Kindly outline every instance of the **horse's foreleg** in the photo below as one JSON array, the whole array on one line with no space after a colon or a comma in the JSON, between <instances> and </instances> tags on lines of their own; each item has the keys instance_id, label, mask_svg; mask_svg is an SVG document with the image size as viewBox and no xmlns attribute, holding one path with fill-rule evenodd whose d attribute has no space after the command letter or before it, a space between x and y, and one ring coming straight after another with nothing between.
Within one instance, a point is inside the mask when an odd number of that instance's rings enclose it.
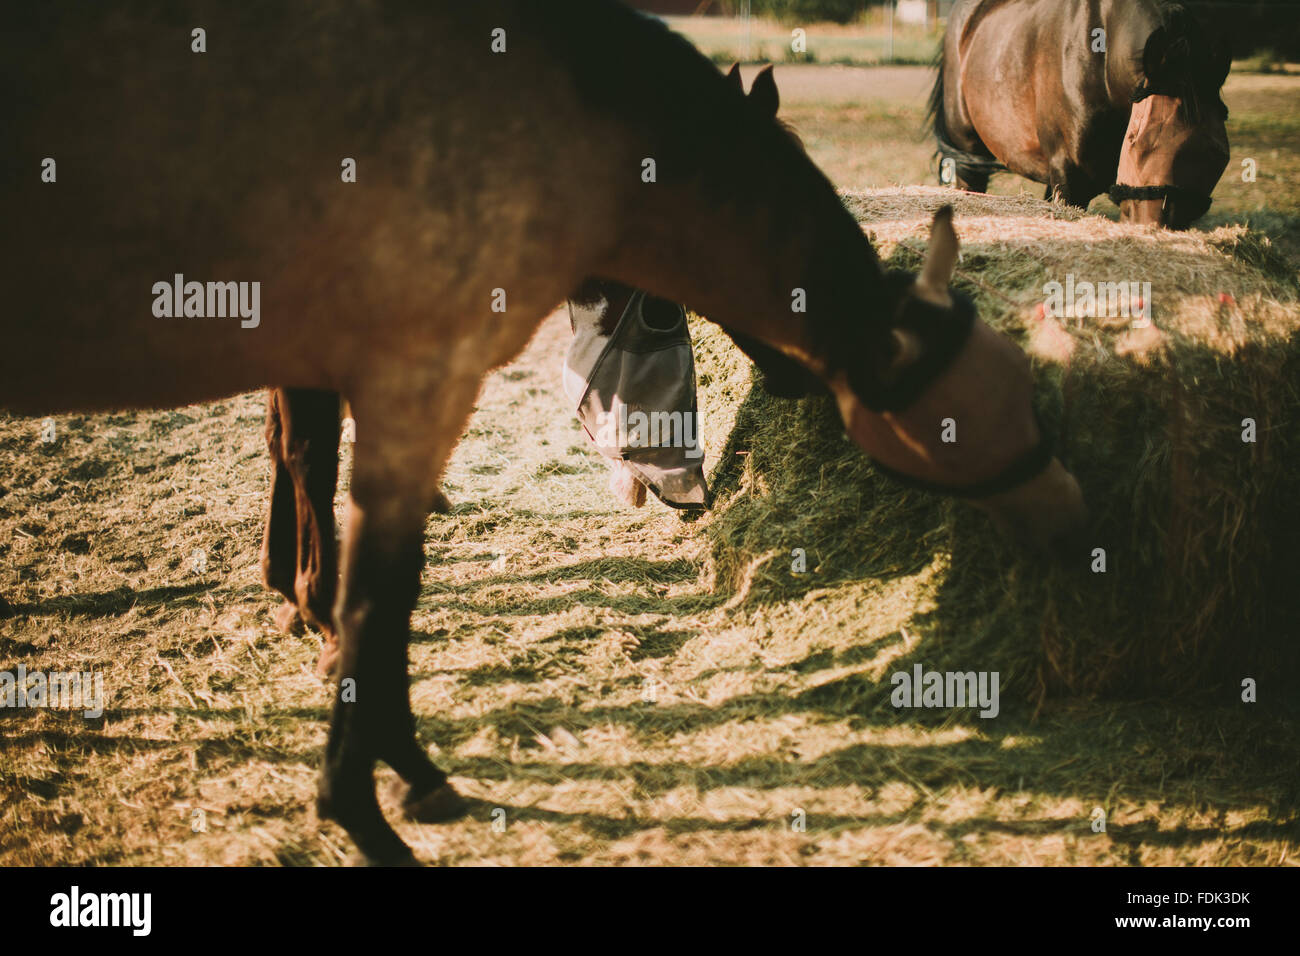
<instances>
[{"instance_id":1,"label":"horse's foreleg","mask_svg":"<svg viewBox=\"0 0 1300 956\"><path fill-rule=\"evenodd\" d=\"M990 177L989 173L981 172L959 165L956 170L956 185L958 189L978 193L986 193Z\"/></svg>"},{"instance_id":2,"label":"horse's foreleg","mask_svg":"<svg viewBox=\"0 0 1300 956\"><path fill-rule=\"evenodd\" d=\"M1047 202L1070 204L1071 195L1068 170L1067 166L1063 160L1053 161L1050 167L1044 198Z\"/></svg>"},{"instance_id":3,"label":"horse's foreleg","mask_svg":"<svg viewBox=\"0 0 1300 956\"><path fill-rule=\"evenodd\" d=\"M289 434L285 449L287 469L293 480L297 530L294 602L302 618L321 632L325 642L316 671L323 676L330 674L337 660L338 642L333 620L338 580L337 548L333 504L338 475L338 452L340 436L340 398L335 392L291 389L287 391L290 406Z\"/></svg>"},{"instance_id":4,"label":"horse's foreleg","mask_svg":"<svg viewBox=\"0 0 1300 956\"><path fill-rule=\"evenodd\" d=\"M380 492L358 494L354 485L354 500L349 503L343 586L337 620L341 637L338 680L318 802L318 815L342 824L369 862L393 865L413 862L410 851L383 818L374 793L373 768L382 751L393 748L400 739L414 743L414 719L409 706L406 645L409 616L417 596L423 557L423 506L399 493L384 501ZM445 786L446 777L426 759L420 769L429 791Z\"/></svg>"},{"instance_id":5,"label":"horse's foreleg","mask_svg":"<svg viewBox=\"0 0 1300 956\"><path fill-rule=\"evenodd\" d=\"M262 566L265 583L285 596L286 602L275 617L282 630L291 630L300 620L317 628L325 638L317 672L328 675L338 655L332 615L337 588L337 549L334 530L333 499L337 481L339 430L339 396L329 391L298 389L275 389L269 395L266 436L273 463L273 488L262 553Z\"/></svg>"},{"instance_id":6,"label":"horse's foreleg","mask_svg":"<svg viewBox=\"0 0 1300 956\"><path fill-rule=\"evenodd\" d=\"M277 623L286 631L294 622L294 587L297 543L296 508L293 481L287 469L283 452L285 424L288 402L287 392L281 388L268 391L268 402L265 429L266 440L272 463L272 491L260 560L263 580L266 585L284 596L288 613L277 613Z\"/></svg>"},{"instance_id":7,"label":"horse's foreleg","mask_svg":"<svg viewBox=\"0 0 1300 956\"><path fill-rule=\"evenodd\" d=\"M1052 162L1045 194L1047 200L1086 209L1091 198L1102 190L1094 188L1090 177L1074 163L1064 158Z\"/></svg>"},{"instance_id":8,"label":"horse's foreleg","mask_svg":"<svg viewBox=\"0 0 1300 956\"><path fill-rule=\"evenodd\" d=\"M372 772L376 760L388 763L408 785L402 806L409 817L425 822L450 819L464 812L464 804L417 742L407 686L407 643L409 618L418 596L424 559L423 534L427 510L435 495L440 472L471 411L479 381L464 379L457 388L444 387L427 402L415 402L409 393L387 402L354 401L357 435L344 550L342 585L335 613L340 641L339 678L318 801L319 815L340 822L369 860L382 863L410 863L410 851L382 817L375 797ZM422 412L436 409L432 423Z\"/></svg>"}]
</instances>

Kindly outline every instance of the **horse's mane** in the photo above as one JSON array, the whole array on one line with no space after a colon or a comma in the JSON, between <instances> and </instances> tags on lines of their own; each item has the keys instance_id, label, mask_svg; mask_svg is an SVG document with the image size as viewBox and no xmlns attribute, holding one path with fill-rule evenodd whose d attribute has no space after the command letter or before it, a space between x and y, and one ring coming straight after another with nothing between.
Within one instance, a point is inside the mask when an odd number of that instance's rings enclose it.
<instances>
[{"instance_id":1,"label":"horse's mane","mask_svg":"<svg viewBox=\"0 0 1300 956\"><path fill-rule=\"evenodd\" d=\"M597 305L603 300L609 300L630 289L626 284L596 276L591 276L584 279L568 298L576 305L589 307ZM806 153L804 142L794 125L779 117L775 117L775 123L797 146Z\"/></svg>"},{"instance_id":2,"label":"horse's mane","mask_svg":"<svg viewBox=\"0 0 1300 956\"><path fill-rule=\"evenodd\" d=\"M1194 14L1180 0L1156 0L1154 6L1159 19L1169 38L1169 56L1182 67L1182 75L1144 78L1144 84L1175 94L1180 98L1190 120L1196 123L1207 106L1217 106L1226 115L1227 110L1220 98L1219 90L1221 82L1215 73L1216 61L1229 56L1225 45L1214 41Z\"/></svg>"},{"instance_id":3,"label":"horse's mane","mask_svg":"<svg viewBox=\"0 0 1300 956\"><path fill-rule=\"evenodd\" d=\"M700 189L730 203L745 196L770 197L763 209L766 231L788 242L814 218L823 218L826 228L818 231L820 246L809 254L810 283L829 277L835 287L857 286L852 303L828 303L803 317L813 350L832 359L846 351L844 343L878 342L888 325L886 280L873 249L823 173L809 159L792 127L760 112L692 44L658 20L607 0L569 0L556 6L524 2L518 8L560 63L565 63L575 92L587 107L625 125L656 155L659 182L695 181ZM590 301L603 293L601 278L572 291L579 301ZM802 193L772 202L774 183L786 181ZM855 311L860 299L881 303L879 310ZM718 150L726 151L728 162L717 162Z\"/></svg>"}]
</instances>

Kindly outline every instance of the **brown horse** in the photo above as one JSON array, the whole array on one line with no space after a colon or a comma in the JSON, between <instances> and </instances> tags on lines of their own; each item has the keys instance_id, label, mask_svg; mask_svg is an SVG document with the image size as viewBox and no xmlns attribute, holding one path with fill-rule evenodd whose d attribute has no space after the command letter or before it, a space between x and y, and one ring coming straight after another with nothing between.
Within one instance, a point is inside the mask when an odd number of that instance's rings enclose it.
<instances>
[{"instance_id":1,"label":"brown horse","mask_svg":"<svg viewBox=\"0 0 1300 956\"><path fill-rule=\"evenodd\" d=\"M269 391L266 434L272 465L272 493L261 555L263 582L286 598L274 617L279 628L290 633L305 625L316 629L324 640L316 672L329 677L337 664L338 642L332 619L338 579L333 502L336 489L340 427L340 399L336 394L317 390L280 388ZM802 397L818 387L818 380L799 364L757 340L728 331L760 369L762 388L779 397ZM569 298L580 305L602 301L606 304L604 335L612 335L615 322L635 292L629 285L590 277ZM623 504L641 508L646 502L646 487L622 463L610 461L609 488ZM776 119L780 100L771 65L758 72L747 98L762 113ZM739 64L733 64L725 78L743 93ZM444 496L437 494L432 510L445 513L451 507Z\"/></svg>"},{"instance_id":2,"label":"brown horse","mask_svg":"<svg viewBox=\"0 0 1300 956\"><path fill-rule=\"evenodd\" d=\"M487 371L517 355L543 317L587 276L602 276L678 301L804 365L833 392L852 438L893 471L974 499L1008 528L1044 546L1081 525L1084 510L1077 482L1044 448L1031 407L1032 381L1024 354L977 319L970 302L947 288L958 247L948 211L937 214L922 275L885 274L867 238L826 179L794 143L679 36L616 3L584 0L549 6L523 0L454 4L334 0L248 6L198 0L112 7L90 0L53 1L10 9L0 41L0 201L9 225L0 241L0 282L6 301L0 407L21 414L174 406L272 386L339 392L350 401L357 432L335 623L340 641L339 676L318 800L319 815L339 821L370 861L411 863L411 853L384 818L374 794L373 765L386 761L409 787L402 806L413 820L447 820L465 807L416 738L407 687L407 625L420 588L425 515Z\"/></svg>"},{"instance_id":3,"label":"brown horse","mask_svg":"<svg viewBox=\"0 0 1300 956\"><path fill-rule=\"evenodd\" d=\"M992 173L1006 169L1047 185L1047 196L1085 208L1094 196L1107 192L1120 208L1121 220L1183 228L1204 214L1229 157L1225 123L1228 112L1219 95L1231 63L1226 47L1205 34L1195 18L1180 6L1152 0L959 0L949 18L929 108L942 163L960 188L983 192Z\"/></svg>"}]
</instances>

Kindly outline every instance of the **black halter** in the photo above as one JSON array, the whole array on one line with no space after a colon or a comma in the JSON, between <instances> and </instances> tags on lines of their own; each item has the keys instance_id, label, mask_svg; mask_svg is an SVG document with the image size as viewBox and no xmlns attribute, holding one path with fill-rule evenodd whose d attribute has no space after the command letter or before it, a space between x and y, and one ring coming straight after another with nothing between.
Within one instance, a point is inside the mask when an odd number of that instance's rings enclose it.
<instances>
[{"instance_id":1,"label":"black halter","mask_svg":"<svg viewBox=\"0 0 1300 956\"><path fill-rule=\"evenodd\" d=\"M1212 203L1212 198L1207 194L1194 190L1174 185L1157 185L1135 186L1116 183L1108 191L1109 198L1117 205L1126 200L1140 200L1163 199L1162 209L1167 209L1170 199L1176 202L1180 199L1202 201L1208 206Z\"/></svg>"},{"instance_id":2,"label":"black halter","mask_svg":"<svg viewBox=\"0 0 1300 956\"><path fill-rule=\"evenodd\" d=\"M973 329L976 316L975 305L969 297L955 290L951 292L953 307L947 309L920 299L909 292L916 278L904 271L890 271L886 281L889 292L900 304L893 327L916 335L921 343L921 357L907 369L899 379L888 384L851 382L861 402L874 411L900 411L911 406L949 366L965 345Z\"/></svg>"},{"instance_id":3,"label":"black halter","mask_svg":"<svg viewBox=\"0 0 1300 956\"><path fill-rule=\"evenodd\" d=\"M953 308L948 310L908 294L901 295L902 307L894 327L915 333L922 341L922 355L896 383L871 389L855 389L866 406L875 411L901 411L911 406L952 363L966 344L974 327L975 307L971 299L959 291L952 290ZM1041 439L993 478L961 486L948 486L909 476L873 460L876 470L902 485L953 497L981 498L1009 491L1034 478L1047 468L1053 458L1053 445L1034 413ZM890 273L889 282L896 288L912 283L913 277L904 273Z\"/></svg>"}]
</instances>

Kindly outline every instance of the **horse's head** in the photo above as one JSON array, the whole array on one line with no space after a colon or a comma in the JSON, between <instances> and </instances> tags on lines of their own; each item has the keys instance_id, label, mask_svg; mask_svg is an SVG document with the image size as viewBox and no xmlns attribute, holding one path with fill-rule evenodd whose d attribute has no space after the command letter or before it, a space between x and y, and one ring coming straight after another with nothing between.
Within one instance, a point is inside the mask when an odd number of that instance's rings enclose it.
<instances>
[{"instance_id":1,"label":"horse's head","mask_svg":"<svg viewBox=\"0 0 1300 956\"><path fill-rule=\"evenodd\" d=\"M1192 18L1178 10L1149 36L1142 54L1142 77L1133 96L1134 102L1120 158L1116 185L1111 190L1111 197L1120 207L1121 221L1184 228L1208 210L1211 194L1228 162L1229 150L1225 126L1228 111L1219 94L1230 67L1230 57L1223 45L1209 41Z\"/></svg>"},{"instance_id":2,"label":"horse's head","mask_svg":"<svg viewBox=\"0 0 1300 956\"><path fill-rule=\"evenodd\" d=\"M1078 482L1050 452L1032 407L1033 382L1024 352L976 318L971 300L948 288L959 249L949 206L934 216L927 258L920 276L893 272L888 281L895 353L879 382L854 382L852 372L836 371L829 382L850 436L886 471L901 481L967 499L989 513L997 525L1017 540L1049 552L1060 552L1072 545L1087 516Z\"/></svg>"}]
</instances>

